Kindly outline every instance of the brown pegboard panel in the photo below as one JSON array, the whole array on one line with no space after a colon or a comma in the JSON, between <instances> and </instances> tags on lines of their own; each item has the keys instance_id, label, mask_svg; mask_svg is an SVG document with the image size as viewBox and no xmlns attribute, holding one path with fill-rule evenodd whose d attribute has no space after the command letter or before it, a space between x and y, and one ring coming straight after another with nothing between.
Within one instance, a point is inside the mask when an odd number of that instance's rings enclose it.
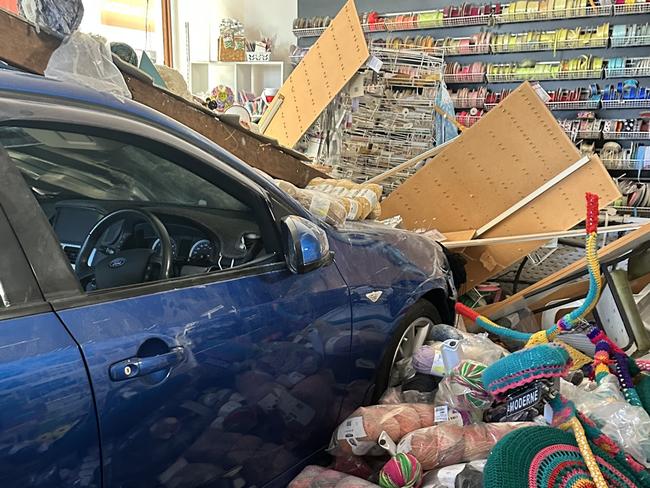
<instances>
[{"instance_id":1,"label":"brown pegboard panel","mask_svg":"<svg viewBox=\"0 0 650 488\"><path fill-rule=\"evenodd\" d=\"M305 132L369 57L368 49L355 5L353 0L349 0L282 86L271 107L266 111L267 115L273 113L273 105L283 99L282 104L265 130L263 135L276 139L284 146L293 147ZM264 125L264 117L259 125Z\"/></svg>"},{"instance_id":2,"label":"brown pegboard panel","mask_svg":"<svg viewBox=\"0 0 650 488\"><path fill-rule=\"evenodd\" d=\"M428 164L409 179L382 202L382 219L400 214L407 229L435 229L445 232L479 228L506 210L578 160L581 154L560 127L551 113L528 83L524 83ZM602 206L618 198L619 192L599 159L594 156L588 163L481 236L485 238L570 229L585 218L585 191L600 194ZM467 248L469 288L497 274L542 244L538 242Z\"/></svg>"}]
</instances>

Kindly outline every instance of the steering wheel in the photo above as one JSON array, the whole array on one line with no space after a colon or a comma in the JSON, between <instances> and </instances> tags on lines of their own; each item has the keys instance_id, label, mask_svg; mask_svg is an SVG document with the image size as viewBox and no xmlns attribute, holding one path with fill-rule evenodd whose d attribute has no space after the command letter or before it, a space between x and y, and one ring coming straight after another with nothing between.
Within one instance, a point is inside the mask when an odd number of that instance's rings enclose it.
<instances>
[{"instance_id":1,"label":"steering wheel","mask_svg":"<svg viewBox=\"0 0 650 488\"><path fill-rule=\"evenodd\" d=\"M75 263L75 271L84 289L94 278L97 289L111 288L150 281L155 278L160 279L170 278L173 258L172 246L169 233L160 219L147 210L134 208L114 211L104 217L91 229L80 250ZM129 216L143 220L150 224L160 241L160 256L154 251L150 249L135 249L119 250L97 263L91 267L88 261L92 252L97 246L99 240L106 230L115 223ZM160 271L154 276L154 267L159 267Z\"/></svg>"}]
</instances>

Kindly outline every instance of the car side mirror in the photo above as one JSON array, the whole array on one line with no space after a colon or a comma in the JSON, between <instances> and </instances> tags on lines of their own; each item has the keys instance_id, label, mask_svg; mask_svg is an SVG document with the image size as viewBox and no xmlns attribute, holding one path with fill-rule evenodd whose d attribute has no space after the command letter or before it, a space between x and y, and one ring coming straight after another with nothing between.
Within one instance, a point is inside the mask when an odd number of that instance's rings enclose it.
<instances>
[{"instance_id":1,"label":"car side mirror","mask_svg":"<svg viewBox=\"0 0 650 488\"><path fill-rule=\"evenodd\" d=\"M292 215L282 219L282 231L283 239L287 249L286 256L286 262L291 272L295 274L301 274L326 265L330 263L332 259L332 254L329 247L328 237L325 231L314 223L304 218Z\"/></svg>"}]
</instances>

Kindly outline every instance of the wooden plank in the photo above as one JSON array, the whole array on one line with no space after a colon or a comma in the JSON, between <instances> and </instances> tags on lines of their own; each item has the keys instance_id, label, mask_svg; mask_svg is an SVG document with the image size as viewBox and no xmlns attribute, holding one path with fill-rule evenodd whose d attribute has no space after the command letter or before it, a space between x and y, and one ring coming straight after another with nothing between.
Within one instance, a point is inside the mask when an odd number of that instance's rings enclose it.
<instances>
[{"instance_id":1,"label":"wooden plank","mask_svg":"<svg viewBox=\"0 0 650 488\"><path fill-rule=\"evenodd\" d=\"M461 241L470 241L476 235L476 230L470 229L471 230L458 231L454 231L443 233L447 240L443 241L445 246L449 243L453 243Z\"/></svg>"},{"instance_id":2,"label":"wooden plank","mask_svg":"<svg viewBox=\"0 0 650 488\"><path fill-rule=\"evenodd\" d=\"M229 125L219 120L212 114L185 100L155 86L141 73L131 68L125 68L124 63L116 63L123 73L126 82L135 100L177 120L210 139L248 164L261 170L273 177L287 180L299 187L303 187L315 177L329 178L329 176L303 163L296 157L290 154L268 140L261 141L258 136L237 126ZM0 44L0 59L23 70L42 75L52 53L60 44L59 39L44 32L37 33L35 27L23 19L8 12L0 10L0 30L3 40Z\"/></svg>"},{"instance_id":3,"label":"wooden plank","mask_svg":"<svg viewBox=\"0 0 650 488\"><path fill-rule=\"evenodd\" d=\"M586 229L580 229L576 230L551 232L514 236L510 236L481 239L454 240L444 241L445 247L449 249L484 246L489 246L522 242L548 240L556 238L561 238L578 237L586 235ZM598 228L598 234L603 234L635 230L641 227L641 224L624 224ZM445 233L446 236L454 233Z\"/></svg>"},{"instance_id":4,"label":"wooden plank","mask_svg":"<svg viewBox=\"0 0 650 488\"><path fill-rule=\"evenodd\" d=\"M269 110L263 116L260 125L265 127L263 133L278 140L282 145L294 146L330 103L353 77L369 57L368 48L354 0L348 0L281 87ZM283 99L282 105L275 113L270 110Z\"/></svg>"},{"instance_id":5,"label":"wooden plank","mask_svg":"<svg viewBox=\"0 0 650 488\"><path fill-rule=\"evenodd\" d=\"M531 202L543 193L548 190L584 165L590 160L589 156L583 156L581 159L546 182L541 186L512 206L483 226L477 230L476 235L479 236L483 234L511 215Z\"/></svg>"},{"instance_id":6,"label":"wooden plank","mask_svg":"<svg viewBox=\"0 0 650 488\"><path fill-rule=\"evenodd\" d=\"M504 300L500 302L478 309L481 314L491 318L499 318L513 309L524 299L531 296L536 292L577 272L586 270L586 261L581 259L558 271ZM644 242L650 240L650 224L647 224L642 227L622 237L602 248L599 252L599 256L601 260L615 257L635 248ZM538 300L542 300L541 296Z\"/></svg>"},{"instance_id":7,"label":"wooden plank","mask_svg":"<svg viewBox=\"0 0 650 488\"><path fill-rule=\"evenodd\" d=\"M523 83L478 122L453 140L431 163L425 165L382 201L382 219L400 215L406 229L436 229L442 233L467 229L479 229L580 159L581 155L529 83ZM483 237L496 237L567 230L585 219L585 192L598 193L602 207L620 197L620 193L599 158L595 156L583 166L485 233ZM544 243L536 241L506 245L466 248L468 289L497 275Z\"/></svg>"}]
</instances>

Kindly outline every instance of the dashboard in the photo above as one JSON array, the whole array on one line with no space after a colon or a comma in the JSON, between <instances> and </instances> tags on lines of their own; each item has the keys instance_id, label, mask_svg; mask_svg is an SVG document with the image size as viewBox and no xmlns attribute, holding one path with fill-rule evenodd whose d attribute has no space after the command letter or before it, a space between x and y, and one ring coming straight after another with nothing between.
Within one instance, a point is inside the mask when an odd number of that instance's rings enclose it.
<instances>
[{"instance_id":1,"label":"dashboard","mask_svg":"<svg viewBox=\"0 0 650 488\"><path fill-rule=\"evenodd\" d=\"M92 201L82 200L65 200L56 203L49 216L52 225L72 266L86 237L94 225L106 215L114 211L125 208L145 208L161 219L170 236L174 266L174 275L203 272L212 268L224 269L240 265L258 257L263 251L260 230L252 215L246 212L179 206L159 206L137 202ZM141 220L125 218L107 229L90 258L91 265L120 250L145 248L160 252L160 240L149 224Z\"/></svg>"}]
</instances>

